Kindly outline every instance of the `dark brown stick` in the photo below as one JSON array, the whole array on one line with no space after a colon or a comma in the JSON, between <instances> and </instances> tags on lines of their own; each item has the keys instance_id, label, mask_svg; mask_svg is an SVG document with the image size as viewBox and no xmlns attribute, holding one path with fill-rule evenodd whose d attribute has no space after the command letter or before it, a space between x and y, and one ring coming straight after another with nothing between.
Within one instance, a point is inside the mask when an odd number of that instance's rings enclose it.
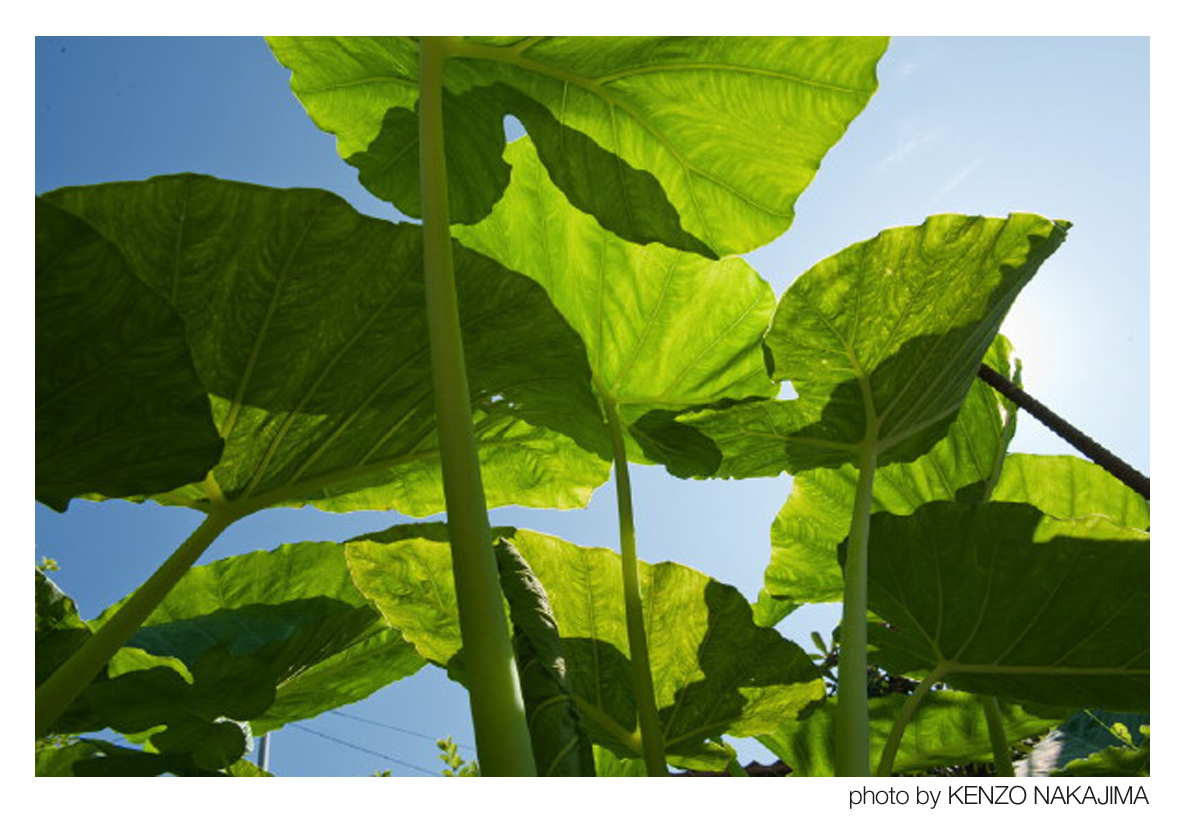
<instances>
[{"instance_id":1,"label":"dark brown stick","mask_svg":"<svg viewBox=\"0 0 1183 820\"><path fill-rule=\"evenodd\" d=\"M982 364L978 374L981 379L1002 395L1026 411L1088 458L1148 500L1150 496L1150 479L1086 435L1034 398L987 365Z\"/></svg>"}]
</instances>

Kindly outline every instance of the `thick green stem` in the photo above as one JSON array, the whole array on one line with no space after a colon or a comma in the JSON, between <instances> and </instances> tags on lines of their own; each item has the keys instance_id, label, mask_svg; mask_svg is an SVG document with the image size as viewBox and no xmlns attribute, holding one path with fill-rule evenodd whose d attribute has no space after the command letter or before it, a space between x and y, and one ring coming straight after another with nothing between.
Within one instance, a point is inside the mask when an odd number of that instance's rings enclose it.
<instances>
[{"instance_id":1,"label":"thick green stem","mask_svg":"<svg viewBox=\"0 0 1183 820\"><path fill-rule=\"evenodd\" d=\"M891 776L895 758L905 730L908 724L928 692L944 674L944 670L938 668L920 683L902 707L897 715L884 747L877 770L877 775L883 777Z\"/></svg>"},{"instance_id":2,"label":"thick green stem","mask_svg":"<svg viewBox=\"0 0 1183 820\"><path fill-rule=\"evenodd\" d=\"M641 592L628 464L621 425L615 404L605 399L604 404L613 446L625 609L634 691L641 734L643 756L648 776L669 776L664 754L664 737L659 718L651 673Z\"/></svg>"},{"instance_id":3,"label":"thick green stem","mask_svg":"<svg viewBox=\"0 0 1183 820\"><path fill-rule=\"evenodd\" d=\"M420 170L427 313L440 451L455 582L471 709L481 772L486 776L534 776L536 771L500 588L473 429L452 259L443 128L443 68L453 38L426 37L421 40L420 91Z\"/></svg>"},{"instance_id":4,"label":"thick green stem","mask_svg":"<svg viewBox=\"0 0 1183 820\"><path fill-rule=\"evenodd\" d=\"M135 632L205 550L238 516L222 508L215 508L205 520L135 592L105 624L92 636L36 690L35 723L38 738L47 734L55 722Z\"/></svg>"},{"instance_id":5,"label":"thick green stem","mask_svg":"<svg viewBox=\"0 0 1183 820\"><path fill-rule=\"evenodd\" d=\"M1014 770L1010 745L1007 739L1002 714L997 698L992 696L985 696L980 698L985 712L997 776L1006 777L1014 777Z\"/></svg>"},{"instance_id":6,"label":"thick green stem","mask_svg":"<svg viewBox=\"0 0 1183 820\"><path fill-rule=\"evenodd\" d=\"M865 777L870 775L867 699L867 603L868 535L877 452L872 442L863 445L859 465L860 469L844 571L844 593L841 625L836 726L836 775Z\"/></svg>"}]
</instances>

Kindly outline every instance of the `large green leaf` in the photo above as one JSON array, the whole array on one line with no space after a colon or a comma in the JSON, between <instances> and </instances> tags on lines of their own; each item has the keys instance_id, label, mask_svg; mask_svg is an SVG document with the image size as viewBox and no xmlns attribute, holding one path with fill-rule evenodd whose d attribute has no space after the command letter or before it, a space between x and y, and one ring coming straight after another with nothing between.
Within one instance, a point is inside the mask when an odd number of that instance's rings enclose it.
<instances>
[{"instance_id":1,"label":"large green leaf","mask_svg":"<svg viewBox=\"0 0 1183 820\"><path fill-rule=\"evenodd\" d=\"M1143 743L1136 746L1112 746L1098 751L1084 759L1072 761L1064 769L1054 772L1052 776L1081 777L1150 777L1150 748L1148 727L1141 727Z\"/></svg>"},{"instance_id":2,"label":"large green leaf","mask_svg":"<svg viewBox=\"0 0 1183 820\"><path fill-rule=\"evenodd\" d=\"M40 685L85 642L92 636L92 627L79 616L75 603L41 571L37 569L35 600L35 661L36 685ZM73 734L100 729L108 724L95 710L85 694L73 702L51 729L52 734ZM183 665L172 659L155 658L138 649L125 647L121 649L96 676L91 687L108 680L109 676L131 668L163 665L187 675Z\"/></svg>"},{"instance_id":3,"label":"large green leaf","mask_svg":"<svg viewBox=\"0 0 1183 820\"><path fill-rule=\"evenodd\" d=\"M930 217L920 226L891 229L820 262L796 280L781 299L765 342L772 377L791 381L799 398L790 401L756 400L681 415L678 420L712 439L721 452L721 465L713 474L722 477L764 476L858 463L859 453L871 446L880 465L914 460L943 438L975 379L977 370L1014 298L1064 238L1068 224L1017 213L1005 219L948 215Z\"/></svg>"},{"instance_id":4,"label":"large green leaf","mask_svg":"<svg viewBox=\"0 0 1183 820\"><path fill-rule=\"evenodd\" d=\"M90 759L100 755L100 750L86 741L75 741L62 746L48 746L35 750L35 777L70 777L75 776L73 767L77 762Z\"/></svg>"},{"instance_id":5,"label":"large green leaf","mask_svg":"<svg viewBox=\"0 0 1183 820\"><path fill-rule=\"evenodd\" d=\"M592 745L581 724L578 710L574 705L559 631L545 591L527 562L508 540L498 537L495 546L499 572L513 627L513 644L537 770L544 776L595 776L596 770Z\"/></svg>"},{"instance_id":6,"label":"large green leaf","mask_svg":"<svg viewBox=\"0 0 1183 820\"><path fill-rule=\"evenodd\" d=\"M1016 771L1027 776L1129 776L1149 774L1149 714L1108 712L1104 710L1085 710L1077 713L1054 729L1035 746Z\"/></svg>"},{"instance_id":7,"label":"large green leaf","mask_svg":"<svg viewBox=\"0 0 1183 820\"><path fill-rule=\"evenodd\" d=\"M594 753L597 777L647 777L646 765L642 759L635 757L618 757L606 748L599 746L594 746Z\"/></svg>"},{"instance_id":8,"label":"large green leaf","mask_svg":"<svg viewBox=\"0 0 1183 820\"><path fill-rule=\"evenodd\" d=\"M722 768L734 753L715 739L724 734L744 736L770 731L789 715L794 715L825 692L819 673L801 649L772 630L753 625L749 605L738 591L679 564L641 565L641 585L645 607L652 674L667 752L682 766ZM502 532L528 562L546 591L558 627L574 701L591 739L622 757L640 757L618 555L606 549L579 547L549 536L520 530ZM396 528L349 542L346 553L359 588L376 602L390 621L428 660L447 667L461 647L445 528L438 526Z\"/></svg>"},{"instance_id":9,"label":"large green leaf","mask_svg":"<svg viewBox=\"0 0 1183 820\"><path fill-rule=\"evenodd\" d=\"M1047 517L1031 505L995 502L984 504L933 502L902 518L881 512L871 517L868 593L869 607L891 625L874 625L868 640L879 649L872 660L894 674L934 673L958 689L1020 700L1064 706L1140 710L1149 708L1149 535L1145 531L1117 526L1104 517L1064 520Z\"/></svg>"},{"instance_id":10,"label":"large green leaf","mask_svg":"<svg viewBox=\"0 0 1183 820\"><path fill-rule=\"evenodd\" d=\"M184 776L265 776L245 761L240 760L226 767L226 772L194 764L186 755L157 753L129 748L97 738L81 738L65 746L37 750L35 776L83 776L87 777L102 776L118 777L139 776L157 776L168 773Z\"/></svg>"},{"instance_id":11,"label":"large green leaf","mask_svg":"<svg viewBox=\"0 0 1183 820\"><path fill-rule=\"evenodd\" d=\"M800 603L842 600L843 580L837 549L849 533L858 477L857 467L845 465L836 469L821 468L794 475L791 493L771 527L772 553L757 611L757 621L770 627ZM910 463L892 463L876 471L872 510L905 515L929 501L954 500L978 484L995 480L1014 429L1013 408L987 385L976 380L946 434L927 454ZM999 335L989 350L986 361L995 371L1010 375L1010 343Z\"/></svg>"},{"instance_id":12,"label":"large green leaf","mask_svg":"<svg viewBox=\"0 0 1183 820\"><path fill-rule=\"evenodd\" d=\"M1050 516L1063 519L1103 516L1119 526L1148 530L1150 525L1149 501L1127 486L1098 465L1070 455L1054 456L1023 454L1009 454L1006 458L997 484L991 492L991 500L1028 503Z\"/></svg>"},{"instance_id":13,"label":"large green leaf","mask_svg":"<svg viewBox=\"0 0 1183 820\"><path fill-rule=\"evenodd\" d=\"M984 710L979 697L955 691L937 691L929 693L907 726L896 755L893 772L917 771L934 767L992 760L992 748ZM805 719L786 721L775 732L756 738L791 767L795 776L834 776L834 763L836 702L830 698ZM894 694L869 700L869 738L872 767L878 761L906 695ZM1001 710L1006 737L1012 743L1042 732L1055 725L1058 720L1028 713L1016 705L1003 703Z\"/></svg>"},{"instance_id":14,"label":"large green leaf","mask_svg":"<svg viewBox=\"0 0 1183 820\"><path fill-rule=\"evenodd\" d=\"M390 683L418 671L424 663L410 644L388 625L354 586L340 544L307 542L228 558L189 570L129 641L129 646L184 661L201 693L209 692L214 713L248 721L259 735L361 699ZM230 704L244 698L250 705L232 713ZM97 627L117 610L116 605L91 624Z\"/></svg>"},{"instance_id":15,"label":"large green leaf","mask_svg":"<svg viewBox=\"0 0 1183 820\"><path fill-rule=\"evenodd\" d=\"M36 499L61 512L72 497L88 493L121 496L165 491L184 483L201 480L218 459L223 445L211 417L208 399L194 369L180 317L167 302L137 279L120 250L90 225L45 200L36 199L36 372L35 399Z\"/></svg>"},{"instance_id":16,"label":"large green leaf","mask_svg":"<svg viewBox=\"0 0 1183 820\"><path fill-rule=\"evenodd\" d=\"M608 229L635 243L656 242L709 255L742 253L767 243L790 227L795 201L812 179L821 160L877 89L875 67L886 46L885 38L511 37L456 40L444 74L449 191L453 221L474 223L484 216L505 187L502 117L513 113L532 135L550 175L575 206L594 215ZM279 61L292 70L292 88L319 127L337 135L339 153L360 170L361 183L408 214L418 213L416 102L418 98L418 43L410 38L273 37L269 42Z\"/></svg>"},{"instance_id":17,"label":"large green leaf","mask_svg":"<svg viewBox=\"0 0 1183 820\"><path fill-rule=\"evenodd\" d=\"M35 661L36 685L40 684L83 643L93 634L90 628L78 613L76 604L44 573L38 568L35 572Z\"/></svg>"},{"instance_id":18,"label":"large green leaf","mask_svg":"<svg viewBox=\"0 0 1183 820\"><path fill-rule=\"evenodd\" d=\"M773 396L777 387L766 375L760 344L776 304L770 287L742 259L712 261L657 245L639 246L621 239L569 204L561 191L550 182L529 138L511 144L506 155L513 167L513 182L491 216L475 227L456 227L452 232L462 243L543 285L560 313L580 335L588 351L594 388L603 401L615 404L626 427L649 411L670 412L728 397ZM628 431L632 458L664 462L677 474L687 456L682 447L655 448L636 427Z\"/></svg>"},{"instance_id":19,"label":"large green leaf","mask_svg":"<svg viewBox=\"0 0 1183 820\"><path fill-rule=\"evenodd\" d=\"M443 509L424 311L420 228L362 217L340 198L323 191L267 188L191 175L63 190L44 195L44 199L84 220L120 252L133 273L182 317L188 344L226 447L208 482L153 496L161 501L203 507L208 497L221 495L243 512L265 505L311 503L335 511L369 507L423 515ZM476 428L489 502L567 507L585 504L592 489L607 478L607 462L577 446L578 441L595 450L602 435L583 345L534 283L458 246L455 261Z\"/></svg>"}]
</instances>

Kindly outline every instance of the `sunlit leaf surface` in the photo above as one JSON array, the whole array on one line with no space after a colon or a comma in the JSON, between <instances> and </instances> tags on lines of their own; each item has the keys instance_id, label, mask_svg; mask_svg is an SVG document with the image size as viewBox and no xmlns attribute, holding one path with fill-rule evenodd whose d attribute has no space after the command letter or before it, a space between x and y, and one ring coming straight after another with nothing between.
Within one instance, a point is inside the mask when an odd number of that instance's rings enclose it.
<instances>
[{"instance_id":1,"label":"sunlit leaf surface","mask_svg":"<svg viewBox=\"0 0 1183 820\"><path fill-rule=\"evenodd\" d=\"M188 174L138 182L63 189L43 197L93 227L121 254L133 276L182 317L186 339L226 449L208 482L153 495L159 501L201 506L213 492L245 511L261 506L310 503L335 511L396 508L414 516L442 510L422 277L420 228L362 217L340 198L323 191L267 188ZM536 284L458 246L455 257L476 429L489 503L580 507L608 473L605 461L576 444L595 450L602 434L583 346ZM119 442L135 447L138 430L125 430Z\"/></svg>"},{"instance_id":2,"label":"sunlit leaf surface","mask_svg":"<svg viewBox=\"0 0 1183 820\"><path fill-rule=\"evenodd\" d=\"M347 570L343 548L339 544L310 542L285 545L270 552L251 552L190 569L128 643L154 655L178 658L186 664L195 684L211 701L218 714L232 715L229 704L239 697L250 701L238 719L249 721L256 734L264 734L290 722L307 719L330 709L361 700L390 683L417 671L425 663L357 590ZM91 624L97 627L114 613L113 607Z\"/></svg>"},{"instance_id":3,"label":"sunlit leaf surface","mask_svg":"<svg viewBox=\"0 0 1183 820\"><path fill-rule=\"evenodd\" d=\"M455 56L445 64L445 127L452 220L472 224L486 215L506 185L501 124L506 113L516 116L535 140L550 175L573 203L622 237L638 243L657 242L710 256L750 251L783 233L792 222L794 204L825 156L878 88L875 68L887 45L886 38L739 37L511 37L466 39L453 44ZM272 37L269 41L278 60L292 71L292 88L318 127L337 135L340 156L359 168L361 183L408 214L418 215L418 135L414 110L418 97L418 41L402 37Z\"/></svg>"},{"instance_id":4,"label":"sunlit leaf surface","mask_svg":"<svg viewBox=\"0 0 1183 820\"><path fill-rule=\"evenodd\" d=\"M979 696L954 691L938 691L929 693L905 730L892 768L896 772L917 771L939 766L961 765L992 760L992 749L984 710ZM792 768L794 776L834 776L835 700L829 699L806 719L785 722L775 733L758 736L758 740ZM869 740L872 765L876 764L907 695L894 694L869 700ZM1002 704L1002 715L1007 739L1013 743L1044 731L1056 724L1057 720L1027 713L1017 705Z\"/></svg>"},{"instance_id":5,"label":"sunlit leaf surface","mask_svg":"<svg viewBox=\"0 0 1183 820\"><path fill-rule=\"evenodd\" d=\"M824 694L820 674L801 649L774 631L753 625L750 607L738 591L679 564L640 565L654 686L668 754L681 764L720 769L734 752L711 739L725 734L743 736L766 732ZM579 547L537 532L503 531L528 563L545 589L558 627L575 704L593 741L625 757L640 756L618 555L606 549ZM376 602L391 623L431 662L448 667L461 648L445 531L440 526L400 527L348 543L349 564L360 589Z\"/></svg>"},{"instance_id":6,"label":"sunlit leaf surface","mask_svg":"<svg viewBox=\"0 0 1183 820\"><path fill-rule=\"evenodd\" d=\"M634 423L647 412L667 413L724 398L775 394L776 386L767 376L760 344L776 304L770 287L740 258L715 262L657 245L638 246L621 239L572 206L549 178L528 138L512 144L506 154L513 167L513 182L491 216L476 227L455 226L453 233L464 244L539 283L586 345L595 393L619 408L632 459L664 463L677 474L696 457L692 441L678 441L678 446L656 447Z\"/></svg>"},{"instance_id":7,"label":"sunlit leaf surface","mask_svg":"<svg viewBox=\"0 0 1183 820\"><path fill-rule=\"evenodd\" d=\"M1068 225L1020 213L1005 219L948 215L931 217L920 226L891 229L828 258L798 278L782 297L765 342L772 378L790 381L799 397L793 400L753 400L680 415L676 424L689 426L716 442L722 461L714 476L749 477L855 464L864 445L875 448L879 465L915 460L945 436L1006 313L1019 292L1063 239Z\"/></svg>"},{"instance_id":8,"label":"sunlit leaf surface","mask_svg":"<svg viewBox=\"0 0 1183 820\"><path fill-rule=\"evenodd\" d=\"M859 471L852 465L836 468L821 468L794 475L791 493L771 528L772 557L765 574L763 594L756 610L759 622L771 626L798 603L842 600L843 580L837 549L849 532ZM979 381L972 385L966 399L945 436L928 453L912 462L888 464L876 471L873 510L905 515L930 500L953 500L971 491L974 485L991 481L1000 467L1014 426L1007 424L1012 412L990 387ZM998 336L987 355L986 363L1002 374L1010 374L1010 344Z\"/></svg>"}]
</instances>

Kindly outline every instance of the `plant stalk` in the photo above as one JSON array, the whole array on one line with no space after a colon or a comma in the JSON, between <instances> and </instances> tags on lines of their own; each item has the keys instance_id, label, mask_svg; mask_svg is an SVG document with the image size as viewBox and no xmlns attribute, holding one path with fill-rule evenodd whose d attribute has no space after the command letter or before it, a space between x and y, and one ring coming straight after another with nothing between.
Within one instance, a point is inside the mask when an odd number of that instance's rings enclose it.
<instances>
[{"instance_id":1,"label":"plant stalk","mask_svg":"<svg viewBox=\"0 0 1183 820\"><path fill-rule=\"evenodd\" d=\"M35 721L37 738L48 734L53 725L116 653L138 629L156 607L215 539L240 516L216 506L202 523L132 595L99 630L95 633L48 678L36 690Z\"/></svg>"},{"instance_id":2,"label":"plant stalk","mask_svg":"<svg viewBox=\"0 0 1183 820\"><path fill-rule=\"evenodd\" d=\"M639 564L637 556L634 520L627 457L620 419L614 402L604 399L604 406L613 446L624 595L630 659L642 746L642 750L648 776L668 776L669 772L664 753L664 734L660 724L651 672L640 583Z\"/></svg>"},{"instance_id":3,"label":"plant stalk","mask_svg":"<svg viewBox=\"0 0 1183 820\"><path fill-rule=\"evenodd\" d=\"M870 775L867 691L867 591L869 526L877 453L874 437L869 436L860 453L859 474L844 571L843 611L841 625L836 726L836 776L866 777Z\"/></svg>"},{"instance_id":4,"label":"plant stalk","mask_svg":"<svg viewBox=\"0 0 1183 820\"><path fill-rule=\"evenodd\" d=\"M535 776L536 770L500 587L473 429L452 257L443 128L443 69L453 38L427 37L421 39L419 120L421 192L427 311L435 401L447 516L471 710L481 773L486 776Z\"/></svg>"},{"instance_id":5,"label":"plant stalk","mask_svg":"<svg viewBox=\"0 0 1183 820\"><path fill-rule=\"evenodd\" d=\"M876 773L881 777L891 777L895 758L905 730L911 719L932 687L944 675L944 670L939 668L932 672L918 685L897 714L891 730L885 744Z\"/></svg>"},{"instance_id":6,"label":"plant stalk","mask_svg":"<svg viewBox=\"0 0 1183 820\"><path fill-rule=\"evenodd\" d=\"M1006 736L1005 727L998 699L993 696L986 696L981 698L986 717L997 777L1015 777L1010 746Z\"/></svg>"}]
</instances>

